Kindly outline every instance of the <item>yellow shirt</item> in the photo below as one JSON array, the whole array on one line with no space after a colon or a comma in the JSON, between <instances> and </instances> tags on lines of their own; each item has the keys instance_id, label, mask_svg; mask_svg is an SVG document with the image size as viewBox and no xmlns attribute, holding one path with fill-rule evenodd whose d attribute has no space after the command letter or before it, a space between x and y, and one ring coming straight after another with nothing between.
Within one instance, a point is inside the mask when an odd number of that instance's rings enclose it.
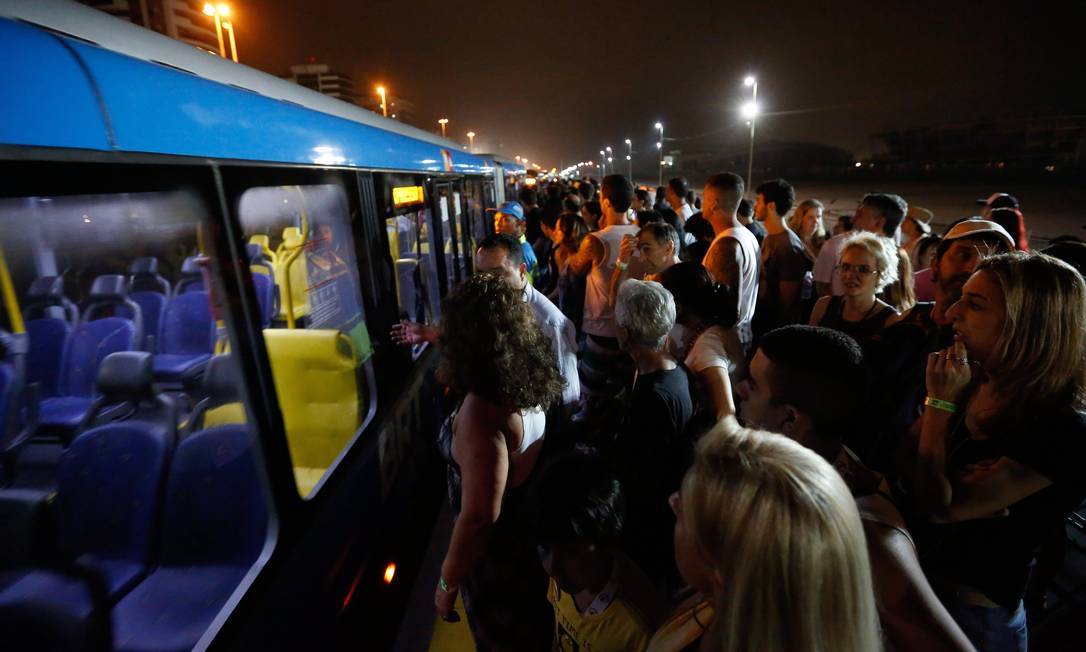
<instances>
[{"instance_id":1,"label":"yellow shirt","mask_svg":"<svg viewBox=\"0 0 1086 652\"><path fill-rule=\"evenodd\" d=\"M613 578L617 583L615 593L604 611L594 615L579 612L571 594L559 592L555 581L551 578L548 588L548 597L555 614L555 634L552 649L556 652L602 652L621 651L639 652L645 649L652 634L658 607L657 597L650 581L636 565L622 554L616 554Z\"/></svg>"},{"instance_id":2,"label":"yellow shirt","mask_svg":"<svg viewBox=\"0 0 1086 652\"><path fill-rule=\"evenodd\" d=\"M680 603L671 617L660 626L649 642L646 652L680 652L696 644L712 622L714 613L712 604L698 593Z\"/></svg>"}]
</instances>

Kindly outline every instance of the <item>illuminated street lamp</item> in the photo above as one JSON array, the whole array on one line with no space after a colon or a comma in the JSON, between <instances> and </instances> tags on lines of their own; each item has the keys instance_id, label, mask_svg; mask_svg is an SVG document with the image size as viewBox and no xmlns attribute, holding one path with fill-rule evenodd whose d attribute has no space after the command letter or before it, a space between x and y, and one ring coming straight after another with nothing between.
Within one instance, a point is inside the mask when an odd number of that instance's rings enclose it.
<instances>
[{"instance_id":1,"label":"illuminated street lamp","mask_svg":"<svg viewBox=\"0 0 1086 652\"><path fill-rule=\"evenodd\" d=\"M376 86L376 91L380 98L380 103L383 116L387 118L388 116L386 97L386 88L382 85Z\"/></svg>"},{"instance_id":2,"label":"illuminated street lamp","mask_svg":"<svg viewBox=\"0 0 1086 652\"><path fill-rule=\"evenodd\" d=\"M600 159L601 179L606 173L606 153L604 150L600 150L599 155L600 153Z\"/></svg>"},{"instance_id":3,"label":"illuminated street lamp","mask_svg":"<svg viewBox=\"0 0 1086 652\"><path fill-rule=\"evenodd\" d=\"M632 184L632 143L631 139L627 138L625 142L628 152L626 156L626 159L628 163L628 177Z\"/></svg>"},{"instance_id":4,"label":"illuminated street lamp","mask_svg":"<svg viewBox=\"0 0 1086 652\"><path fill-rule=\"evenodd\" d=\"M442 137L445 138L446 136L446 127L449 121L447 118L442 118L438 120L441 130Z\"/></svg>"},{"instance_id":5,"label":"illuminated street lamp","mask_svg":"<svg viewBox=\"0 0 1086 652\"><path fill-rule=\"evenodd\" d=\"M744 80L744 85L752 89L751 101L743 105L741 109L741 115L748 120L750 127L750 131L748 161L748 172L746 181L748 193L751 191L752 175L753 151L756 119L759 113L759 108L757 102L758 81L753 75L748 75Z\"/></svg>"},{"instance_id":6,"label":"illuminated street lamp","mask_svg":"<svg viewBox=\"0 0 1086 652\"><path fill-rule=\"evenodd\" d=\"M226 4L221 4L217 6L211 3L205 3L203 7L203 13L214 18L219 48L220 57L226 58L225 48L222 30L222 17L229 15L229 8ZM225 15L219 9L226 9Z\"/></svg>"},{"instance_id":7,"label":"illuminated street lamp","mask_svg":"<svg viewBox=\"0 0 1086 652\"><path fill-rule=\"evenodd\" d=\"M664 128L662 122L656 122L654 126L659 132L659 139L656 144L658 151L658 187L662 185L662 174L663 160L662 147Z\"/></svg>"},{"instance_id":8,"label":"illuminated street lamp","mask_svg":"<svg viewBox=\"0 0 1086 652\"><path fill-rule=\"evenodd\" d=\"M469 151L474 152L474 139L476 135L474 131L470 131L466 134L469 139Z\"/></svg>"}]
</instances>

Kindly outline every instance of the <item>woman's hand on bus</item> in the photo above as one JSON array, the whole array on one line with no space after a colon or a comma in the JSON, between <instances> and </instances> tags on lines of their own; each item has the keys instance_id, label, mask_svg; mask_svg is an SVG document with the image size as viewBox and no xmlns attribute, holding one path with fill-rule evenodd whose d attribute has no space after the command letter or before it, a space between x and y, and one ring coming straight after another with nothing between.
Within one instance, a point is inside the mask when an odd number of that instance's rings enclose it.
<instances>
[{"instance_id":1,"label":"woman's hand on bus","mask_svg":"<svg viewBox=\"0 0 1086 652\"><path fill-rule=\"evenodd\" d=\"M427 342L435 343L437 339L437 333L435 328L409 321L403 320L392 327L390 335L393 341L398 344L411 346Z\"/></svg>"},{"instance_id":2,"label":"woman's hand on bus","mask_svg":"<svg viewBox=\"0 0 1086 652\"><path fill-rule=\"evenodd\" d=\"M952 346L940 351L932 353L929 357L926 372L926 384L928 396L951 402L955 402L960 398L972 379L972 374L964 344L957 340Z\"/></svg>"}]
</instances>

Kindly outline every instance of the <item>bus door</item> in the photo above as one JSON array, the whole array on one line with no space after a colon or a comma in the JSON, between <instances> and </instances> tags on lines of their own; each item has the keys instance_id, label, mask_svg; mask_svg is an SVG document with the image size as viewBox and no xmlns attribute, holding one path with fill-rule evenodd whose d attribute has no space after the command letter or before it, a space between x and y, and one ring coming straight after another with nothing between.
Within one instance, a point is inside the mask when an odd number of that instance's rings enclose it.
<instances>
[{"instance_id":1,"label":"bus door","mask_svg":"<svg viewBox=\"0 0 1086 652\"><path fill-rule=\"evenodd\" d=\"M455 286L463 278L458 260L459 248L458 241L459 218L463 211L459 205L460 194L456 182L446 181L433 181L431 190L433 240L440 249L434 251L440 274L443 280L443 286L446 291Z\"/></svg>"}]
</instances>

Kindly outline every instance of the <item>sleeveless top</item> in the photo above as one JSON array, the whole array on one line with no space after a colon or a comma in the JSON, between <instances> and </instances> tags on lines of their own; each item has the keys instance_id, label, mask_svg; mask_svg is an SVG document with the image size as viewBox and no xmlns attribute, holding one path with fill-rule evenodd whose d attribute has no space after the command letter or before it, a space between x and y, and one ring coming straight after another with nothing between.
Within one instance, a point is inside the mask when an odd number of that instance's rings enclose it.
<instances>
[{"instance_id":1,"label":"sleeveless top","mask_svg":"<svg viewBox=\"0 0 1086 652\"><path fill-rule=\"evenodd\" d=\"M818 325L840 331L850 336L862 345L870 341L877 333L883 329L888 319L897 313L892 307L884 306L879 310L868 315L863 319L857 322L848 321L843 318L844 301L842 296L832 296Z\"/></svg>"},{"instance_id":2,"label":"sleeveless top","mask_svg":"<svg viewBox=\"0 0 1086 652\"><path fill-rule=\"evenodd\" d=\"M449 498L455 514L459 515L461 508L461 494L462 480L461 471L452 454L452 447L454 432L453 424L459 411L459 405L446 419L441 428L438 438L438 445L440 453L447 466L447 487ZM523 453L533 444L544 438L546 426L546 416L542 410L534 409L519 413L522 419L522 441L515 453ZM506 486L502 501L503 506L499 522L506 515L508 506L520 503L527 486L536 473L536 469L540 466L538 461L523 483L515 487Z\"/></svg>"},{"instance_id":3,"label":"sleeveless top","mask_svg":"<svg viewBox=\"0 0 1086 652\"><path fill-rule=\"evenodd\" d=\"M601 264L593 266L587 278L585 293L585 305L582 326L582 332L598 336L613 338L617 336L617 329L615 325L613 308L610 304L610 283L623 235L636 235L639 229L636 225L612 225L600 231L590 233L587 237L596 237L604 247L604 256Z\"/></svg>"},{"instance_id":4,"label":"sleeveless top","mask_svg":"<svg viewBox=\"0 0 1086 652\"><path fill-rule=\"evenodd\" d=\"M717 235L701 263L713 274L709 265L714 251L720 240L727 238L736 240L742 253L740 264L740 278L738 282L739 288L731 287L733 291L738 293L738 319L735 327L745 350L749 349L753 340L752 324L757 300L760 269L760 247L757 239L748 228L741 226L737 228L729 228ZM713 277L715 282L721 283L723 279Z\"/></svg>"}]
</instances>

